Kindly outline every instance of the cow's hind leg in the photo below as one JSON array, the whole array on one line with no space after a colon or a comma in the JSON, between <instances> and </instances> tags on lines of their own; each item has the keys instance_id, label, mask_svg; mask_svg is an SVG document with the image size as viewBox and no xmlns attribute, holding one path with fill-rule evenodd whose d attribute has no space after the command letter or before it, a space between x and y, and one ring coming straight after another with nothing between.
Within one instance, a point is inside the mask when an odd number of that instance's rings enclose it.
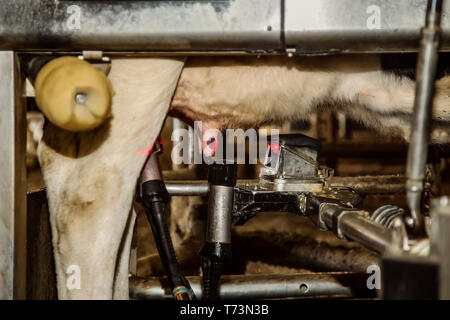
<instances>
[{"instance_id":1,"label":"cow's hind leg","mask_svg":"<svg viewBox=\"0 0 450 320\"><path fill-rule=\"evenodd\" d=\"M169 107L170 102L183 66L183 61L170 59L126 59L113 61L110 77L115 94L113 101L111 119L101 127L91 132L81 133L72 133L61 130L50 124L45 129L44 137L39 147L39 157L46 185L50 211L54 252L57 276L58 297L62 299L100 299L125 298L128 293L127 284L127 265L119 255L128 254L129 242L123 235L134 224L134 215L130 216L130 210L136 182L147 155L146 151L151 147L159 132Z\"/></svg>"},{"instance_id":2,"label":"cow's hind leg","mask_svg":"<svg viewBox=\"0 0 450 320\"><path fill-rule=\"evenodd\" d=\"M390 135L397 130L405 139L409 139L411 116L413 112L415 93L415 82L405 77L379 71L350 74L342 76L338 89L338 100L350 100L352 106L345 111L349 116L361 121L368 126ZM445 143L449 141L450 123L450 77L448 76L436 81L435 88L436 88L433 109L433 124L432 141L436 143Z\"/></svg>"}]
</instances>

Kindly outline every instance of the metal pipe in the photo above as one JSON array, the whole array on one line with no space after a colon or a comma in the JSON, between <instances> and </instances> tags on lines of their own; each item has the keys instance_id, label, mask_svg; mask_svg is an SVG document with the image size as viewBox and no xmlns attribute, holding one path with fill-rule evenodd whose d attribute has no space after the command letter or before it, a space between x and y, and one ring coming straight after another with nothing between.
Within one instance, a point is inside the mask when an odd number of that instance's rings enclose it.
<instances>
[{"instance_id":1,"label":"metal pipe","mask_svg":"<svg viewBox=\"0 0 450 320\"><path fill-rule=\"evenodd\" d=\"M382 175L378 176L341 177L332 177L330 187L347 187L351 188L361 195L384 194L401 194L405 193L405 184L406 178L403 176ZM170 180L165 183L170 196L207 196L209 192L208 182L204 180ZM238 180L236 184L258 184L260 180Z\"/></svg>"},{"instance_id":2,"label":"metal pipe","mask_svg":"<svg viewBox=\"0 0 450 320\"><path fill-rule=\"evenodd\" d=\"M227 243L231 243L231 221L230 216L233 206L233 187L212 185L210 195L211 200L209 204L208 222L207 229L206 240L212 242Z\"/></svg>"},{"instance_id":3,"label":"metal pipe","mask_svg":"<svg viewBox=\"0 0 450 320\"><path fill-rule=\"evenodd\" d=\"M332 178L330 185L332 187L348 187L354 190L361 195L368 195L391 194L405 194L405 183L406 179L405 176L391 175L381 175L379 176L367 176L345 177L337 176Z\"/></svg>"},{"instance_id":4,"label":"metal pipe","mask_svg":"<svg viewBox=\"0 0 450 320\"><path fill-rule=\"evenodd\" d=\"M320 206L320 211L319 216L329 229L334 231L339 238L346 238L357 242L368 248L376 251L380 253L384 252L393 245L395 240L394 231L370 220L359 211L352 209L345 208L336 204L325 203Z\"/></svg>"},{"instance_id":5,"label":"metal pipe","mask_svg":"<svg viewBox=\"0 0 450 320\"><path fill-rule=\"evenodd\" d=\"M0 49L12 48L16 50L44 49L61 50L160 51L227 51L232 50L272 52L284 49L280 41L281 29L280 21L281 11L280 0L265 0L263 5L255 2L249 4L247 0L225 1L142 1L138 0L96 1L67 1L41 0L37 1L23 0L3 1L0 11L0 20L2 24L0 31ZM177 16L177 23L173 23L173 18Z\"/></svg>"},{"instance_id":6,"label":"metal pipe","mask_svg":"<svg viewBox=\"0 0 450 320\"><path fill-rule=\"evenodd\" d=\"M430 137L430 130L432 114L432 104L434 92L434 82L436 74L441 31L440 26L442 7L442 0L429 0L427 9L426 24L422 30L419 55L417 65L416 93L415 98L407 163L407 180L406 184L407 194L407 202L410 209L410 218L406 221L408 226L418 233L424 233L424 223L421 208L421 204L425 174L425 170L428 152L428 148Z\"/></svg>"},{"instance_id":7,"label":"metal pipe","mask_svg":"<svg viewBox=\"0 0 450 320\"><path fill-rule=\"evenodd\" d=\"M211 192L209 198L207 225L207 230L204 245L200 251L201 261L201 267L203 275L203 286L204 300L216 300L219 294L218 289L220 278L222 274L224 264L230 262L232 249L231 244L231 234L232 216L234 188L236 184L237 166L234 164L214 164L210 166L208 180Z\"/></svg>"},{"instance_id":8,"label":"metal pipe","mask_svg":"<svg viewBox=\"0 0 450 320\"><path fill-rule=\"evenodd\" d=\"M207 196L209 193L209 186L207 181L170 181L165 185L168 191L171 196Z\"/></svg>"},{"instance_id":9,"label":"metal pipe","mask_svg":"<svg viewBox=\"0 0 450 320\"><path fill-rule=\"evenodd\" d=\"M366 281L360 275L352 273L313 273L309 274L279 275L224 275L221 279L221 283L219 291L221 300L244 299L273 299L303 297L338 296L343 297L353 297L356 291L365 290ZM149 278L130 278L130 298L149 300L157 300L170 299L170 293L167 287L167 279L151 277ZM187 277L193 289L196 296L201 299L202 295L201 277L195 276Z\"/></svg>"},{"instance_id":10,"label":"metal pipe","mask_svg":"<svg viewBox=\"0 0 450 320\"><path fill-rule=\"evenodd\" d=\"M358 0L357 7L354 0L325 0L305 1L294 0L228 1L201 0L157 1L121 0L111 1L93 1L15 0L2 2L0 17L2 24L0 31L0 49L4 50L69 51L73 50L134 51L154 51L163 56L170 53L187 54L208 54L215 52L228 55L230 51L238 51L243 54L268 53L273 54L289 52L316 54L344 52L394 52L417 51L417 42L420 36L416 26L422 22L427 0L392 1L388 0L374 0ZM448 20L445 16L443 49L450 49ZM177 17L177 23L173 23L173 17ZM366 8L376 11L368 11L366 17Z\"/></svg>"},{"instance_id":11,"label":"metal pipe","mask_svg":"<svg viewBox=\"0 0 450 320\"><path fill-rule=\"evenodd\" d=\"M382 253L392 245L394 240L393 231L389 229L355 213L350 213L341 217L341 223L340 225L341 231L346 237L359 243L375 251Z\"/></svg>"}]
</instances>

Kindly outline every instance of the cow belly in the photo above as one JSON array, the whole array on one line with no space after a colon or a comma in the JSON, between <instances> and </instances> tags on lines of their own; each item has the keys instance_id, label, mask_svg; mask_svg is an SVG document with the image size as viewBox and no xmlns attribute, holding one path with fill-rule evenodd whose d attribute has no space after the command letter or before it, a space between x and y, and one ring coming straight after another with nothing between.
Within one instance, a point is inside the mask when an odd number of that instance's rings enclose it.
<instances>
[{"instance_id":1,"label":"cow belly","mask_svg":"<svg viewBox=\"0 0 450 320\"><path fill-rule=\"evenodd\" d=\"M409 124L415 97L415 82L406 77L382 71L379 57L375 55L357 56L346 56L314 57L301 57L289 59L284 57L193 58L188 61L182 74L171 107L173 114L189 120L201 120L204 128L256 128L262 124L277 123L307 119L310 114L327 108L342 111L349 117L383 134L408 138L410 133ZM449 141L450 105L450 77L447 76L436 82L436 92L433 113L435 130L432 134L433 143L445 143Z\"/></svg>"},{"instance_id":2,"label":"cow belly","mask_svg":"<svg viewBox=\"0 0 450 320\"><path fill-rule=\"evenodd\" d=\"M115 92L112 108L112 117L100 128L91 132L75 133L64 131L50 124L46 126L43 139L39 146L39 158L46 186L51 219L52 234L57 277L58 295L60 299L95 299L128 298L128 259L131 233L135 216L130 210L136 181L147 155L144 151L149 149L159 133L170 104L184 61L174 59L119 59L112 61L112 69L109 77Z\"/></svg>"}]
</instances>

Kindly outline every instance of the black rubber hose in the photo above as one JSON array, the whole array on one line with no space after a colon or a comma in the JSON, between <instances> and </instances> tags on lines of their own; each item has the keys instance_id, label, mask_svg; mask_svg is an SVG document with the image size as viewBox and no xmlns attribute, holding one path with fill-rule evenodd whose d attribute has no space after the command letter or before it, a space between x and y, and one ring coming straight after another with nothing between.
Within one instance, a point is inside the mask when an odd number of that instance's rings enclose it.
<instances>
[{"instance_id":1,"label":"black rubber hose","mask_svg":"<svg viewBox=\"0 0 450 320\"><path fill-rule=\"evenodd\" d=\"M201 257L202 268L203 276L202 285L203 283L203 295L202 299L208 301L215 300L219 300L219 283L223 270L223 262L216 262L206 257Z\"/></svg>"},{"instance_id":2,"label":"black rubber hose","mask_svg":"<svg viewBox=\"0 0 450 320\"><path fill-rule=\"evenodd\" d=\"M166 221L165 208L168 197L167 191L163 182L158 180L152 180L145 183L141 186L143 198L142 203L146 211L148 219L150 223L157 248L165 271L168 278L169 284L176 298L179 294L182 300L191 300L193 297L193 293L189 283L182 273L181 268L178 262ZM175 289L181 289L181 292L174 292ZM187 292L183 292L183 288L187 288Z\"/></svg>"},{"instance_id":3,"label":"black rubber hose","mask_svg":"<svg viewBox=\"0 0 450 320\"><path fill-rule=\"evenodd\" d=\"M206 241L200 252L201 258L201 266L203 274L203 300L219 300L220 296L219 289L219 284L223 269L225 264L231 260L232 251L231 247L231 243L226 243L210 242Z\"/></svg>"}]
</instances>

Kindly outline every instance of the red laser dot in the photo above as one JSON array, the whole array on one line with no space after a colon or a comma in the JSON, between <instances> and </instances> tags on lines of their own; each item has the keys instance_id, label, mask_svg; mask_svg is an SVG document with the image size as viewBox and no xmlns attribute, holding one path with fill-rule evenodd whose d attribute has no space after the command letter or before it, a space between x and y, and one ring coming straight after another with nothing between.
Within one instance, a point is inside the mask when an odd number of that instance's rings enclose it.
<instances>
[{"instance_id":1,"label":"red laser dot","mask_svg":"<svg viewBox=\"0 0 450 320\"><path fill-rule=\"evenodd\" d=\"M214 144L213 143L212 151L212 155L214 155L216 151L218 146L218 142L216 140Z\"/></svg>"},{"instance_id":2,"label":"red laser dot","mask_svg":"<svg viewBox=\"0 0 450 320\"><path fill-rule=\"evenodd\" d=\"M275 151L280 152L280 145L276 144L270 144L269 146L271 150Z\"/></svg>"}]
</instances>

